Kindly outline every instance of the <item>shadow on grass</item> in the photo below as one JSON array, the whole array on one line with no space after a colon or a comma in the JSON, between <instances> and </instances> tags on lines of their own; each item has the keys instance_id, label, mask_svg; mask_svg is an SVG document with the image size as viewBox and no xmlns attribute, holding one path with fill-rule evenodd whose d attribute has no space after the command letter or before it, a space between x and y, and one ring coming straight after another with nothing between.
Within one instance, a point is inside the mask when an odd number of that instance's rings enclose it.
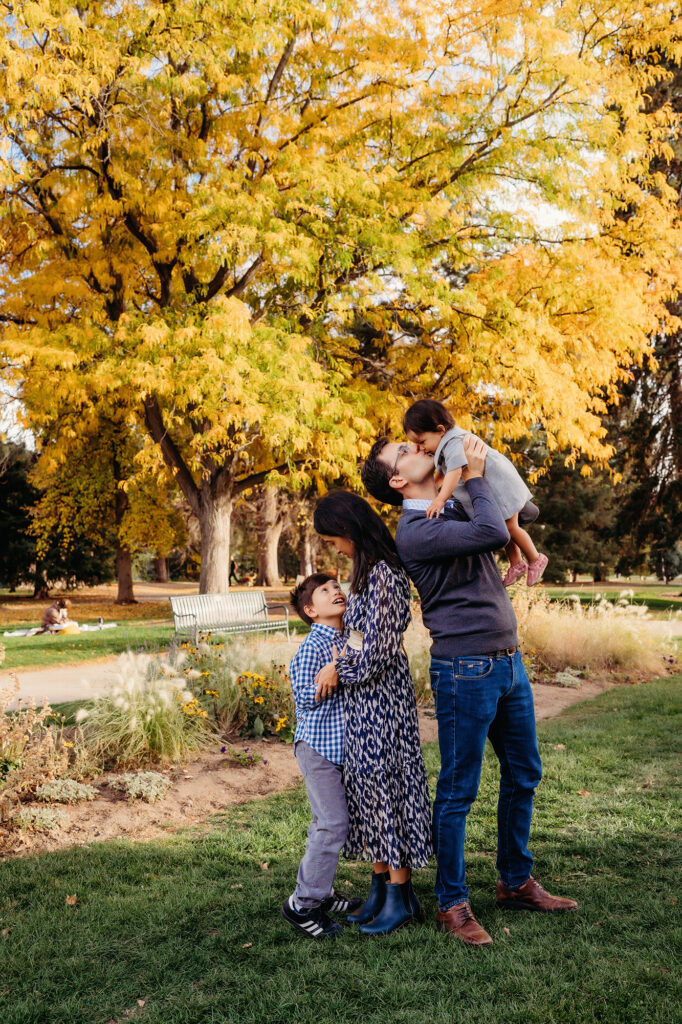
<instances>
[{"instance_id":1,"label":"shadow on grass","mask_svg":"<svg viewBox=\"0 0 682 1024\"><path fill-rule=\"evenodd\" d=\"M471 950L435 931L434 868L417 873L415 881L428 921L383 940L368 941L349 929L332 945L312 943L294 934L278 913L293 885L309 817L303 788L215 815L208 831L187 831L163 841L141 844L107 843L2 864L0 871L0 930L10 929L0 944L0 1016L4 1024L123 1021L134 1018L152 1024L265 1024L446 1024L593 1024L670 1024L678 1015L674 951L679 941L679 813L673 797L678 776L680 679L614 691L541 727L545 779L539 792L532 843L538 877L552 889L579 899L579 913L555 917L497 911L494 904L496 762L487 756L480 795L470 818L467 859L472 906L496 942L490 950ZM338 887L366 892L369 866L341 863ZM437 773L437 749L431 744L426 751L430 779ZM79 897L75 906L66 905L67 895Z\"/></svg>"}]
</instances>

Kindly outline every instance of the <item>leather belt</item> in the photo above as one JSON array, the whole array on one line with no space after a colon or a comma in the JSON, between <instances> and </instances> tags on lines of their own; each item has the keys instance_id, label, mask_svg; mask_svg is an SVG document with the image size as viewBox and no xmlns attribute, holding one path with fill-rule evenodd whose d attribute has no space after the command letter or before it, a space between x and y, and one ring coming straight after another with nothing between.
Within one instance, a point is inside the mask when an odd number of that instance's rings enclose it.
<instances>
[{"instance_id":1,"label":"leather belt","mask_svg":"<svg viewBox=\"0 0 682 1024\"><path fill-rule=\"evenodd\" d=\"M482 657L499 658L507 656L511 656L519 651L520 647L517 645L509 648L492 652L488 652L475 656L469 656L472 657Z\"/></svg>"}]
</instances>

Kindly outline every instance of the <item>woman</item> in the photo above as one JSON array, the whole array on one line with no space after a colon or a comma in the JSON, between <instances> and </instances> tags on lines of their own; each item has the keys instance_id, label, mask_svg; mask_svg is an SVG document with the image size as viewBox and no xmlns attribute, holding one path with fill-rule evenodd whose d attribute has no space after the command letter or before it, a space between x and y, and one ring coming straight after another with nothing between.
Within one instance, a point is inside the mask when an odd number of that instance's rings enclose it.
<instances>
[{"instance_id":1,"label":"woman","mask_svg":"<svg viewBox=\"0 0 682 1024\"><path fill-rule=\"evenodd\" d=\"M324 667L318 675L318 694L321 699L340 683L344 686L345 714L344 779L350 823L344 854L348 859L373 860L374 868L369 896L365 904L347 919L360 924L363 934L387 934L415 919L422 920L421 908L411 883L411 869L425 866L432 852L430 801L419 736L416 702L408 662L402 646L402 635L410 620L410 587L389 530L365 500L349 492L336 491L322 499L315 510L315 531L353 561L351 588L344 623L344 648L334 662Z\"/></svg>"}]
</instances>

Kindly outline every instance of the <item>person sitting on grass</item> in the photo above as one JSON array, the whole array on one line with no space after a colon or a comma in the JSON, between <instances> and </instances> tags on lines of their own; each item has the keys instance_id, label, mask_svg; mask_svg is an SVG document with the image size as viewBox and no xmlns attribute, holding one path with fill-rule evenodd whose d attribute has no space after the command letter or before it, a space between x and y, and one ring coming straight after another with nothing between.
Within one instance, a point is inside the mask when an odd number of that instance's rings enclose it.
<instances>
[{"instance_id":1,"label":"person sitting on grass","mask_svg":"<svg viewBox=\"0 0 682 1024\"><path fill-rule=\"evenodd\" d=\"M311 628L290 664L290 678L296 709L297 724L294 739L294 752L305 782L313 817L309 829L305 853L299 867L296 888L281 909L282 916L295 928L313 939L335 938L343 927L329 917L330 913L348 914L361 906L362 900L334 892L333 883L340 852L346 840L349 821L342 775L344 736L343 692L339 689L324 700L316 700L315 677L320 669L336 657L347 599L336 579L328 574L316 573L305 578L291 593L292 606L299 615Z\"/></svg>"},{"instance_id":2,"label":"person sitting on grass","mask_svg":"<svg viewBox=\"0 0 682 1024\"><path fill-rule=\"evenodd\" d=\"M45 611L40 629L36 635L48 632L58 632L64 629L69 623L69 608L71 603L68 599L60 598L50 606Z\"/></svg>"}]
</instances>

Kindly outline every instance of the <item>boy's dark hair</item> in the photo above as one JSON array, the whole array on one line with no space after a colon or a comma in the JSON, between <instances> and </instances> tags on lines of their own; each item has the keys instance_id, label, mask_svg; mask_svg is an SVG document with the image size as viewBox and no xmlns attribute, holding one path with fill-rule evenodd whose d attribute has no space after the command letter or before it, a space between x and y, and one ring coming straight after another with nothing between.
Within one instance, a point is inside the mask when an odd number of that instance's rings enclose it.
<instances>
[{"instance_id":1,"label":"boy's dark hair","mask_svg":"<svg viewBox=\"0 0 682 1024\"><path fill-rule=\"evenodd\" d=\"M454 419L443 404L433 399L423 399L414 403L405 413L403 423L405 431L411 431L415 433L435 432L439 426L443 426L448 430L452 429L455 425Z\"/></svg>"},{"instance_id":2,"label":"boy's dark hair","mask_svg":"<svg viewBox=\"0 0 682 1024\"><path fill-rule=\"evenodd\" d=\"M382 559L394 570L402 567L393 538L385 524L367 501L352 492L337 490L323 497L317 504L314 515L314 529L321 535L331 537L343 537L352 541L354 550L351 590L357 594L365 588L371 566Z\"/></svg>"},{"instance_id":3,"label":"boy's dark hair","mask_svg":"<svg viewBox=\"0 0 682 1024\"><path fill-rule=\"evenodd\" d=\"M310 606L312 602L312 596L315 590L326 583L336 579L335 577L326 573L314 573L307 577L291 591L290 596L291 602L294 609L303 621L308 625L312 625L313 621L305 612L305 607Z\"/></svg>"},{"instance_id":4,"label":"boy's dark hair","mask_svg":"<svg viewBox=\"0 0 682 1024\"><path fill-rule=\"evenodd\" d=\"M391 478L391 468L379 458L383 450L389 442L389 438L385 436L377 440L371 448L369 455L361 470L361 479L367 491L377 500L385 504L391 504L395 506L402 506L402 494L390 486L389 482Z\"/></svg>"}]
</instances>

